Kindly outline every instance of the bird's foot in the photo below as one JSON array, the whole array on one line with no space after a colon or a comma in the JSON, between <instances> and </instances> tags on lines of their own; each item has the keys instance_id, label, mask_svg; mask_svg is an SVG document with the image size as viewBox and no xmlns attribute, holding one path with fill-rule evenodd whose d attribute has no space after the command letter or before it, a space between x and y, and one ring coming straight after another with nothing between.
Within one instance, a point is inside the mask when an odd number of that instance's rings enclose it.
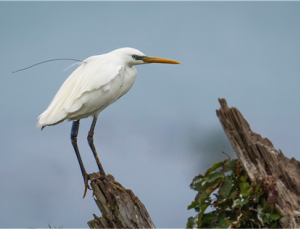
<instances>
[{"instance_id":1,"label":"bird's foot","mask_svg":"<svg viewBox=\"0 0 300 231\"><path fill-rule=\"evenodd\" d=\"M86 173L85 173L83 178L84 178L85 189L84 190L83 198L85 198L87 191L87 189L91 190L91 189L88 184L88 180L90 179L89 175Z\"/></svg>"},{"instance_id":2,"label":"bird's foot","mask_svg":"<svg viewBox=\"0 0 300 231\"><path fill-rule=\"evenodd\" d=\"M121 185L117 185L119 184L112 175L108 174L106 175L107 181L107 182L116 188L123 192L124 190L124 189Z\"/></svg>"},{"instance_id":3,"label":"bird's foot","mask_svg":"<svg viewBox=\"0 0 300 231\"><path fill-rule=\"evenodd\" d=\"M106 181L113 186L123 192L124 190L124 189L116 180L115 182L115 178L110 174L104 175L100 175L98 172L98 177L91 179L91 183L92 182L96 180Z\"/></svg>"}]
</instances>

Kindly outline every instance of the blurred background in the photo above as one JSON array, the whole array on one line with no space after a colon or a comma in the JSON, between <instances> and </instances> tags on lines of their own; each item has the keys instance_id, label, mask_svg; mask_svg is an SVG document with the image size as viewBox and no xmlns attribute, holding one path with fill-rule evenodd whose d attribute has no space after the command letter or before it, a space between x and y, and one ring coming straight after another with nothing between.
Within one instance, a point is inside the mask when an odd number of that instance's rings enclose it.
<instances>
[{"instance_id":1,"label":"blurred background","mask_svg":"<svg viewBox=\"0 0 300 231\"><path fill-rule=\"evenodd\" d=\"M222 151L235 156L216 115L215 110L219 108L218 97L226 98L229 105L238 108L251 125L252 130L268 138L289 157L299 158L299 119L300 29L300 2L0 2L0 39L1 43L0 96L1 103L0 124L0 180L2 187L0 195L0 228L47 228L48 225L67 228L88 228L87 222L100 213L89 190L86 198L82 199L84 186L79 166L69 138L71 126L67 121L52 127L46 127L42 132L36 128L37 118L48 106L61 85L76 67L63 71L74 62L68 61L52 62L34 67L25 71L12 74L14 70L20 69L45 60L57 58L73 58L82 60L90 56L106 53L121 47L133 47L148 55L177 60L182 65L167 65L157 64L137 66L138 77L131 91L100 114L95 132L95 145L105 170L110 173L127 188L131 188L145 205L157 228L184 228L188 217L197 213L186 210L196 193L188 187L194 176L202 173L214 163L226 159ZM97 171L97 166L86 140L92 117L81 121L78 143L87 172Z\"/></svg>"}]
</instances>

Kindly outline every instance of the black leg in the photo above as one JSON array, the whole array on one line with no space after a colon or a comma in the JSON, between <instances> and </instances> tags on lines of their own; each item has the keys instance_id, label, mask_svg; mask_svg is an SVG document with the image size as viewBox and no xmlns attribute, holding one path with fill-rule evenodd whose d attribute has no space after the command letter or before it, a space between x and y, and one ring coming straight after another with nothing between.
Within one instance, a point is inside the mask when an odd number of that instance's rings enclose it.
<instances>
[{"instance_id":1,"label":"black leg","mask_svg":"<svg viewBox=\"0 0 300 231\"><path fill-rule=\"evenodd\" d=\"M87 190L88 187L89 189L88 183L89 177L86 171L81 158L79 150L77 144L77 138L79 127L79 120L75 121L73 121L71 132L71 141L75 151L80 167L84 181L85 187L84 195L83 198L85 197Z\"/></svg>"},{"instance_id":2,"label":"black leg","mask_svg":"<svg viewBox=\"0 0 300 231\"><path fill-rule=\"evenodd\" d=\"M99 169L100 175L105 176L106 176L105 172L98 157L97 152L94 145L93 141L94 129L97 121L97 117L94 117L93 120L90 130L88 134L87 138L89 145L91 148L97 163Z\"/></svg>"},{"instance_id":3,"label":"black leg","mask_svg":"<svg viewBox=\"0 0 300 231\"><path fill-rule=\"evenodd\" d=\"M97 120L97 117L94 117L92 123L90 130L88 134L87 138L89 145L91 148L93 153L96 160L97 165L99 169L100 175L101 176L97 179L105 180L104 179L110 184L121 191L123 191L125 190L121 187L115 184L116 182L112 179L106 176L105 172L100 161L98 157L97 152L94 145L93 140L94 131ZM91 179L91 181L95 180L96 179Z\"/></svg>"}]
</instances>

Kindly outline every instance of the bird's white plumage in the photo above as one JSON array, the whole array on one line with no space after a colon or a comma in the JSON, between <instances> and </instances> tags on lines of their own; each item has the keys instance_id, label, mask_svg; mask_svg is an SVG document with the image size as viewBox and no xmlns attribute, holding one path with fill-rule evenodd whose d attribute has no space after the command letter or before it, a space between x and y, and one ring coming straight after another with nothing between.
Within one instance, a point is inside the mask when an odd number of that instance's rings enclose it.
<instances>
[{"instance_id":1,"label":"bird's white plumage","mask_svg":"<svg viewBox=\"0 0 300 231\"><path fill-rule=\"evenodd\" d=\"M91 116L98 116L101 111L109 105L113 103L130 90L134 83L137 75L137 72L133 65L142 64L142 60L134 60L132 57L133 54L143 56L145 55L141 52L132 48L122 48L103 55L93 56L86 59L68 78L63 84L46 110L38 118L39 120L37 124L38 127L42 127L54 125L63 121L66 119L71 120L77 120Z\"/></svg>"}]
</instances>

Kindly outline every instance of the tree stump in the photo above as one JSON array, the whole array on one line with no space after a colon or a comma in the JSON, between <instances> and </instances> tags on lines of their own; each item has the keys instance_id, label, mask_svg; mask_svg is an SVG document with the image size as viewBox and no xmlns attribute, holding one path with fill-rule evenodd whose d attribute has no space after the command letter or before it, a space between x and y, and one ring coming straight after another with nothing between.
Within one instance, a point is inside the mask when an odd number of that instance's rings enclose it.
<instances>
[{"instance_id":1,"label":"tree stump","mask_svg":"<svg viewBox=\"0 0 300 231\"><path fill-rule=\"evenodd\" d=\"M102 217L98 217L93 213L94 219L88 222L89 227L93 229L99 228L102 229L108 229L115 228L119 229L130 228L156 228L152 220L143 203L134 194L130 189L126 189L119 183L115 181L113 176L108 174L108 177L113 180L114 184L118 186L123 189L122 191L109 183L107 180L102 180L96 179L99 177L99 173L95 173L88 175L90 176L93 193L96 197L95 201L102 214Z\"/></svg>"},{"instance_id":2,"label":"tree stump","mask_svg":"<svg viewBox=\"0 0 300 231\"><path fill-rule=\"evenodd\" d=\"M241 162L244 168L252 182L263 181L268 190L268 202L275 203L275 207L279 210L282 217L280 221L282 228L299 228L300 222L300 162L294 158L290 159L285 156L281 150L276 150L271 141L252 131L248 123L238 109L234 107L229 108L225 99L219 99L221 107L217 112L217 115L230 142L234 150Z\"/></svg>"}]
</instances>

